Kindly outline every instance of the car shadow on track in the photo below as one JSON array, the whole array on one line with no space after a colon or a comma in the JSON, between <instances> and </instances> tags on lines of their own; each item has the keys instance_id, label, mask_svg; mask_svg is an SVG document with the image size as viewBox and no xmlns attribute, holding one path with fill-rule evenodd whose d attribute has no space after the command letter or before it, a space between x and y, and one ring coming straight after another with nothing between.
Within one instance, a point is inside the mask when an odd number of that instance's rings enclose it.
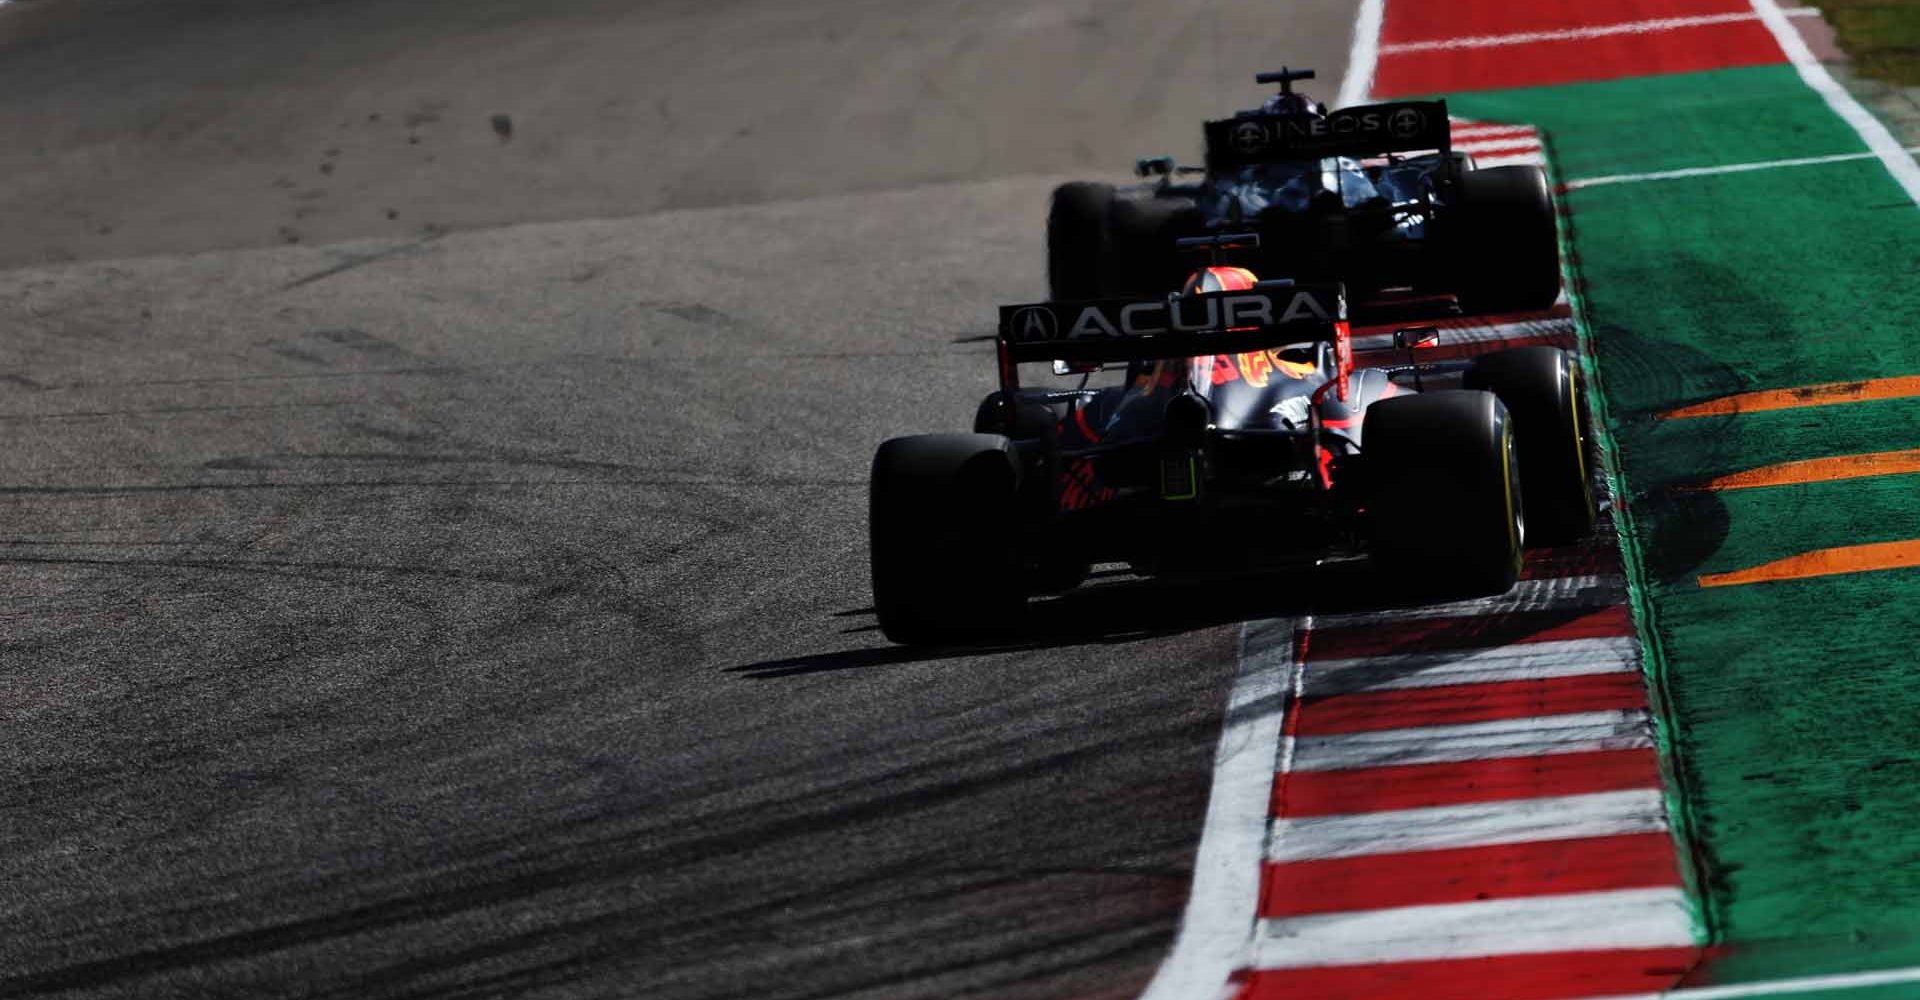
<instances>
[{"instance_id":1,"label":"car shadow on track","mask_svg":"<svg viewBox=\"0 0 1920 1000\"><path fill-rule=\"evenodd\" d=\"M1364 569L1346 566L1280 575L1256 574L1190 579L1145 579L1119 572L1096 575L1088 584L1066 594L1032 601L1021 621L979 641L961 645L919 646L884 645L784 657L724 668L729 673L760 680L1085 645L1128 643L1262 619L1420 607L1448 597L1402 583L1385 581ZM833 618L867 621L841 634L877 632L870 607L834 612Z\"/></svg>"}]
</instances>

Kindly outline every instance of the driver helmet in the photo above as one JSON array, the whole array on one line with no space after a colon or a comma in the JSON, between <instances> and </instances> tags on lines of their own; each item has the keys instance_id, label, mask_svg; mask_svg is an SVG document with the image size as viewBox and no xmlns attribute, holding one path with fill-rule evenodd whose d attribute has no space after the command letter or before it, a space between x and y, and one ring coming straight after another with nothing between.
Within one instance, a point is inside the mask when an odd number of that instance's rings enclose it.
<instances>
[{"instance_id":1,"label":"driver helmet","mask_svg":"<svg viewBox=\"0 0 1920 1000\"><path fill-rule=\"evenodd\" d=\"M1326 113L1325 105L1315 101L1306 95L1298 93L1287 92L1273 95L1267 98L1261 107L1261 113L1269 115L1309 115L1315 117L1325 117Z\"/></svg>"},{"instance_id":2,"label":"driver helmet","mask_svg":"<svg viewBox=\"0 0 1920 1000\"><path fill-rule=\"evenodd\" d=\"M1199 269L1190 275L1180 292L1183 296L1210 292L1251 290L1259 279L1247 268L1215 265Z\"/></svg>"},{"instance_id":3,"label":"driver helmet","mask_svg":"<svg viewBox=\"0 0 1920 1000\"><path fill-rule=\"evenodd\" d=\"M1242 291L1252 289L1258 279L1250 270L1240 267L1213 265L1194 271L1185 282L1178 294L1183 297L1203 293L1229 291ZM1136 389L1151 393L1157 389L1172 386L1191 363L1192 359L1181 358L1134 363L1129 366L1128 380Z\"/></svg>"},{"instance_id":4,"label":"driver helmet","mask_svg":"<svg viewBox=\"0 0 1920 1000\"><path fill-rule=\"evenodd\" d=\"M1251 290L1257 285L1258 277L1246 268L1215 265L1198 270L1191 275L1181 290L1182 296L1210 292ZM1263 352L1271 366L1272 372L1296 381L1309 378L1317 374L1320 349L1319 343L1308 342L1288 345Z\"/></svg>"}]
</instances>

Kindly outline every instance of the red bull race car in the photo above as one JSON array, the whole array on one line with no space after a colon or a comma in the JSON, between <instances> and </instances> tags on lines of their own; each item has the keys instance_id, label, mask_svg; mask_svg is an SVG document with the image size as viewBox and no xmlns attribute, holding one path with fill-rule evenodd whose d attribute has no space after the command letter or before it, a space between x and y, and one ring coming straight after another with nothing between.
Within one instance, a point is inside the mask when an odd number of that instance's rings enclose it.
<instances>
[{"instance_id":1,"label":"red bull race car","mask_svg":"<svg viewBox=\"0 0 1920 1000\"><path fill-rule=\"evenodd\" d=\"M1097 563L1123 563L1146 575L1284 570L1341 559L1446 582L1458 594L1505 592L1517 579L1523 546L1569 542L1587 534L1595 516L1581 369L1559 348L1519 347L1460 362L1421 363L1416 359L1433 328L1400 331L1406 364L1356 369L1343 287L1259 280L1247 269L1215 265L1195 270L1177 294L1003 306L996 340L1000 388L982 401L972 432L899 437L882 443L871 467L870 565L877 613L884 635L902 644L959 641L1010 628L1030 597L1076 588ZM1253 247L1253 236L1233 234L1190 241L1215 252ZM1074 386L1027 387L1022 373L1043 365ZM1095 388L1088 381L1103 371L1115 382Z\"/></svg>"},{"instance_id":2,"label":"red bull race car","mask_svg":"<svg viewBox=\"0 0 1920 1000\"><path fill-rule=\"evenodd\" d=\"M1188 269L1174 247L1180 237L1252 230L1262 237L1260 250L1241 260L1260 273L1344 284L1362 304L1431 301L1469 313L1540 310L1556 302L1561 284L1557 221L1546 176L1538 165L1477 166L1469 154L1454 150L1445 101L1400 101L1332 110L1291 89L1294 82L1312 78L1313 70L1284 70L1255 77L1282 88L1261 107L1205 124L1205 167L1178 166L1168 157L1143 158L1135 167L1146 182L1125 188L1097 182L1068 182L1053 193L1047 231L1050 292L1057 300L1159 294L1178 288Z\"/></svg>"}]
</instances>

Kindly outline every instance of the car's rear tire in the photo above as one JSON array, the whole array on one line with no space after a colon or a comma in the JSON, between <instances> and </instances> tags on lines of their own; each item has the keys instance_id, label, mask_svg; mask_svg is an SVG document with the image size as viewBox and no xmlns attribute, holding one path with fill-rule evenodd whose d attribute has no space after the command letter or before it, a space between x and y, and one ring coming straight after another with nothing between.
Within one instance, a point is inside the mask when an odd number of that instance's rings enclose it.
<instances>
[{"instance_id":1,"label":"car's rear tire","mask_svg":"<svg viewBox=\"0 0 1920 1000\"><path fill-rule=\"evenodd\" d=\"M1505 405L1511 417L1521 465L1529 544L1560 545L1582 540L1591 531L1597 512L1592 486L1591 436L1581 368L1574 357L1566 351L1550 347L1522 347L1477 357L1462 381L1467 388L1493 391Z\"/></svg>"},{"instance_id":2,"label":"car's rear tire","mask_svg":"<svg viewBox=\"0 0 1920 1000\"><path fill-rule=\"evenodd\" d=\"M1106 266L1111 255L1110 223L1114 194L1113 185L1094 182L1069 182L1056 188L1052 197L1047 225L1048 273L1051 298L1057 302L1099 298L1104 294Z\"/></svg>"},{"instance_id":3,"label":"car's rear tire","mask_svg":"<svg viewBox=\"0 0 1920 1000\"><path fill-rule=\"evenodd\" d=\"M1117 197L1113 204L1110 227L1111 253L1106 294L1117 296L1156 296L1178 291L1193 266L1204 263L1204 258L1191 259L1179 251L1175 242L1182 237L1199 235L1203 229L1197 205L1189 198L1175 196Z\"/></svg>"},{"instance_id":4,"label":"car's rear tire","mask_svg":"<svg viewBox=\"0 0 1920 1000\"><path fill-rule=\"evenodd\" d=\"M1370 483L1367 510L1374 560L1380 569L1421 590L1464 596L1504 593L1519 577L1525 531L1515 445L1506 409L1492 393L1477 391L1442 391L1383 400L1367 408L1364 420L1365 459Z\"/></svg>"},{"instance_id":5,"label":"car's rear tire","mask_svg":"<svg viewBox=\"0 0 1920 1000\"><path fill-rule=\"evenodd\" d=\"M1546 310L1554 304L1561 290L1559 244L1555 211L1544 171L1530 164L1475 169L1459 174L1454 212L1447 228L1456 237L1447 243L1456 264L1456 295L1463 311L1472 314Z\"/></svg>"},{"instance_id":6,"label":"car's rear tire","mask_svg":"<svg viewBox=\"0 0 1920 1000\"><path fill-rule=\"evenodd\" d=\"M980 434L940 434L891 439L881 446L873 463L870 494L869 542L875 610L883 635L897 643L912 644L966 641L1015 627L1025 601L1016 546L1017 467L1005 436Z\"/></svg>"}]
</instances>

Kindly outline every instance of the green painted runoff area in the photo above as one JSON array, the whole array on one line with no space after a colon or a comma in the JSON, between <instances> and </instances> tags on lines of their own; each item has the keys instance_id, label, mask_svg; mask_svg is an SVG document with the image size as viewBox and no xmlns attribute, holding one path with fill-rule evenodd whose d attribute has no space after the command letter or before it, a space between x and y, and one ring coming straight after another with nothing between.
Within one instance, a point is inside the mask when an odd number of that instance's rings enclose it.
<instances>
[{"instance_id":1,"label":"green painted runoff area","mask_svg":"<svg viewBox=\"0 0 1920 1000\"><path fill-rule=\"evenodd\" d=\"M1920 447L1920 400L1906 399L1673 421L1655 419L1665 409L1744 391L1920 373L1920 211L1874 159L1699 177L1578 187L1567 194L1584 326L1620 467L1649 627L1651 680L1665 698L1684 799L1682 822L1699 847L1706 916L1715 939L1730 946L1711 978L1728 982L1920 965L1920 569L1704 589L1696 578L1831 546L1920 538L1920 476L1905 475L1718 493L1687 489L1716 475L1798 459ZM1787 65L1449 96L1454 111L1474 119L1533 123L1546 131L1558 181L1862 152L1866 146ZM1913 997L1920 985L1843 994Z\"/></svg>"}]
</instances>

